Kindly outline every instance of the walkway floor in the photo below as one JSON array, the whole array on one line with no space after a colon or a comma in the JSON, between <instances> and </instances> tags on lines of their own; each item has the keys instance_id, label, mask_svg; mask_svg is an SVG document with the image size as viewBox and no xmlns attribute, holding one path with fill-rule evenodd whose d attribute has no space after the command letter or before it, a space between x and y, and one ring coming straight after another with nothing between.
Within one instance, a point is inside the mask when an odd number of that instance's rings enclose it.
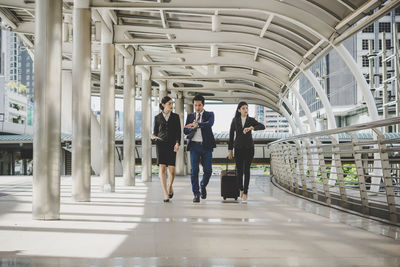
<instances>
[{"instance_id":1,"label":"walkway floor","mask_svg":"<svg viewBox=\"0 0 400 267\"><path fill-rule=\"evenodd\" d=\"M32 177L9 177L1 176L0 181L0 266L267 266L400 266L400 229L315 204L288 194L273 186L265 176L253 176L247 204L231 201L224 203L219 194L219 177L213 176L208 189L208 199L198 204L193 204L189 177L176 178L175 195L171 203L163 203L160 185L156 176L153 183L138 183L135 187L122 186L122 178L117 178L117 193L102 193L99 186L100 178L93 177L92 201L87 203L76 203L71 201L71 177L62 177L62 194L61 221L36 221L31 219Z\"/></svg>"}]
</instances>

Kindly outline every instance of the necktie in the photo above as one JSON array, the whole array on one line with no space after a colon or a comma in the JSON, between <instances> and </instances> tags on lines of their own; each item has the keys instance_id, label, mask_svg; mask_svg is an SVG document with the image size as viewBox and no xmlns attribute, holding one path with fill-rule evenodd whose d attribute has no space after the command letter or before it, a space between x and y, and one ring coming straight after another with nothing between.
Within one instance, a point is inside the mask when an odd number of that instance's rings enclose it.
<instances>
[{"instance_id":1,"label":"necktie","mask_svg":"<svg viewBox=\"0 0 400 267\"><path fill-rule=\"evenodd\" d=\"M200 113L197 113L196 120L198 123L200 119Z\"/></svg>"}]
</instances>

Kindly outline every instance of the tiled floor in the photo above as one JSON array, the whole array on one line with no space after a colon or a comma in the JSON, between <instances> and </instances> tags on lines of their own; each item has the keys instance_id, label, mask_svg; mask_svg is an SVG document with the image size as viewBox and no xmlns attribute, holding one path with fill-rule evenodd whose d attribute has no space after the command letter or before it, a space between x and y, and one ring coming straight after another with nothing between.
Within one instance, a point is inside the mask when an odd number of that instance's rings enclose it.
<instances>
[{"instance_id":1,"label":"tiled floor","mask_svg":"<svg viewBox=\"0 0 400 267\"><path fill-rule=\"evenodd\" d=\"M31 219L31 202L32 194L31 177L0 177L0 261L2 266L267 266L400 266L400 229L322 206L290 195L274 187L266 177L253 176L247 205L233 201L223 202L219 194L219 177L213 176L208 188L208 199L198 204L193 204L189 177L176 178L174 199L171 203L163 203L160 185L156 176L151 183L139 183L134 187L123 186L122 178L117 178L117 189L115 193L102 193L99 189L100 178L93 176L92 202L76 203L71 200L71 177L62 177L62 188L61 221L36 221Z\"/></svg>"}]
</instances>

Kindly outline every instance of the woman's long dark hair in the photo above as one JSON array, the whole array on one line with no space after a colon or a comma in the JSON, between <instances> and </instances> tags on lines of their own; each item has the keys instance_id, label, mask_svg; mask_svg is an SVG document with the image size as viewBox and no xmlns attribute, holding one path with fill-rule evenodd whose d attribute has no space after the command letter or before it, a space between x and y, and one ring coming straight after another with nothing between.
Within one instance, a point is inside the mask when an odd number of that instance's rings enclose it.
<instances>
[{"instance_id":1,"label":"woman's long dark hair","mask_svg":"<svg viewBox=\"0 0 400 267\"><path fill-rule=\"evenodd\" d=\"M160 104L159 103L159 107L163 112L164 108L162 104L165 104L171 100L173 100L170 98L172 97L167 96L163 97Z\"/></svg>"},{"instance_id":2,"label":"woman's long dark hair","mask_svg":"<svg viewBox=\"0 0 400 267\"><path fill-rule=\"evenodd\" d=\"M238 111L242 106L246 105L247 106L249 105L245 102L243 101L239 103L236 109L235 116L236 117L240 117L241 115L242 114Z\"/></svg>"}]
</instances>

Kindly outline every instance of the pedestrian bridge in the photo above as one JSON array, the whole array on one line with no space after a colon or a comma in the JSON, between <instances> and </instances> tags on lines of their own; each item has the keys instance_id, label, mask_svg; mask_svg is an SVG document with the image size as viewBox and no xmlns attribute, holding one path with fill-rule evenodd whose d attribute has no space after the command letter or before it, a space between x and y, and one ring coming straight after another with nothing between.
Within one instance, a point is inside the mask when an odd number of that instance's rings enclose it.
<instances>
[{"instance_id":1,"label":"pedestrian bridge","mask_svg":"<svg viewBox=\"0 0 400 267\"><path fill-rule=\"evenodd\" d=\"M400 103L398 21L400 0L335 0L329 1L267 0L202 0L73 0L0 0L1 28L16 33L35 62L33 161L34 177L2 176L0 180L0 248L1 266L179 266L266 266L400 266L399 230L400 222L400 137ZM171 203L163 203L159 182L153 171L151 140L152 110L163 96L171 95L183 124L184 114L193 112L192 98L201 93L209 103L234 104L242 101L267 107L281 114L289 122L292 135L261 144L270 158L270 174L253 170L248 203L221 201L218 175L212 177L207 200L194 205L186 172L190 170L183 147L177 152L175 195ZM353 83L349 86L339 84L339 90L332 94L328 81L341 81L344 77L329 77L327 67L316 67L333 50ZM119 144L115 134L115 98L124 98L124 134ZM367 55L348 50L344 43L361 31L370 34L366 40L353 40ZM71 152L72 176L61 176L63 149ZM139 108L141 112L141 137L137 145L135 134L135 113ZM100 119L91 110L92 96L100 97ZM352 99L347 105L334 109L339 97ZM64 129L71 133L70 142L61 146ZM121 176L116 175L116 156L121 158ZM391 20L385 24L375 23L389 14ZM95 168L99 175L91 176ZM135 167L140 158L141 167Z\"/></svg>"},{"instance_id":2,"label":"pedestrian bridge","mask_svg":"<svg viewBox=\"0 0 400 267\"><path fill-rule=\"evenodd\" d=\"M3 177L0 181L0 236L1 266L180 266L398 266L400 262L399 246L400 228L365 218L358 215L320 205L287 193L271 183L270 177L253 172L249 192L248 204L232 201L224 202L220 196L219 176L212 176L208 189L208 198L197 205L192 204L190 177L178 177L174 184L175 193L172 202L164 204L159 181L154 177L151 183L138 182L134 187L124 185L123 177L117 177L115 194L103 193L100 177L92 177L92 196L90 202L74 202L71 195L72 177L61 177L61 216L59 221L39 221L31 219L32 197L32 177Z\"/></svg>"}]
</instances>

